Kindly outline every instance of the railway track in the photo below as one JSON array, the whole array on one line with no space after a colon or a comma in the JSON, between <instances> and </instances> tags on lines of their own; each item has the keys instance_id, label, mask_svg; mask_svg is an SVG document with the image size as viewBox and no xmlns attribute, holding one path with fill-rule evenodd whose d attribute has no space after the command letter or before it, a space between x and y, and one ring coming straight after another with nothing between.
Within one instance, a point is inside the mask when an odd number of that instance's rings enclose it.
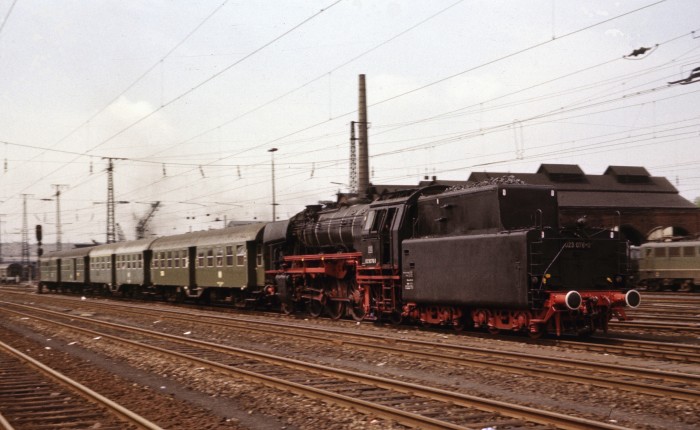
<instances>
[{"instance_id":1,"label":"railway track","mask_svg":"<svg viewBox=\"0 0 700 430\"><path fill-rule=\"evenodd\" d=\"M0 427L7 430L15 429L20 430L71 428L98 428L102 430L143 429L157 430L161 428L142 417L44 365L38 361L0 341Z\"/></svg>"},{"instance_id":2,"label":"railway track","mask_svg":"<svg viewBox=\"0 0 700 430\"><path fill-rule=\"evenodd\" d=\"M530 343L557 346L564 346L574 349L628 356L637 356L691 363L700 363L700 346L675 343L646 341L605 337L594 337L584 341L577 340L573 341L560 339L541 339L534 341L518 338L519 343L526 342ZM279 323L235 316L229 313L220 315L189 310L181 307L170 309L160 306L157 311L161 316L182 321L186 320L191 317L201 318L214 324L221 324L226 321L232 328L236 327L265 332L272 334L284 332L294 336L294 324L287 321ZM359 336L341 328L335 329L303 326L297 329L297 334L303 338L308 336L310 332L318 332L327 338L332 335L334 339L345 336ZM147 308L139 303L128 304L102 303L98 301L91 301L89 306L110 310L118 308L125 312L140 313L139 309ZM370 340L385 343L399 342L409 347L420 346L413 344L410 339L396 339L388 335L376 335ZM51 299L75 305L76 301L70 297L56 296ZM449 347L444 343L435 343L435 347ZM465 335L481 336L479 333L461 333ZM271 326L270 330L259 328L265 325ZM244 326L237 326L233 323L248 324ZM490 339L492 335L483 335ZM483 353L491 353L486 349ZM346 322L351 325L355 322Z\"/></svg>"},{"instance_id":3,"label":"railway track","mask_svg":"<svg viewBox=\"0 0 700 430\"><path fill-rule=\"evenodd\" d=\"M577 349L601 353L669 360L690 363L700 363L700 346L675 343L625 339L619 338L606 338L594 337L585 342L578 341L558 340L553 340L551 344L565 346L572 349Z\"/></svg>"},{"instance_id":4,"label":"railway track","mask_svg":"<svg viewBox=\"0 0 700 430\"><path fill-rule=\"evenodd\" d=\"M678 332L695 334L700 332L700 323L688 323L662 322L658 322L637 320L626 322L612 322L608 325L613 329L636 330L641 330L659 332Z\"/></svg>"},{"instance_id":5,"label":"railway track","mask_svg":"<svg viewBox=\"0 0 700 430\"><path fill-rule=\"evenodd\" d=\"M271 337L278 336L295 337L304 342L309 341L346 345L350 347L381 351L385 353L431 360L448 364L493 369L521 375L526 375L617 389L700 402L700 376L624 366L608 363L592 363L588 360L567 359L460 345L430 342L361 333L350 333L341 330L307 326L297 327L287 322L283 323L252 321L245 319L176 310L158 309L158 318L188 324L194 319L209 326L217 326L234 331L255 331ZM662 358L688 362L699 362L700 358L698 347L650 342L616 340L606 344L557 341L551 342L555 345L567 345L573 348L591 351ZM151 308L145 309L140 306L118 306L119 312L144 317L146 312L151 320L155 311ZM91 303L91 307L97 306L107 310L114 310L114 304ZM691 389L675 386L680 383L691 385Z\"/></svg>"},{"instance_id":6,"label":"railway track","mask_svg":"<svg viewBox=\"0 0 700 430\"><path fill-rule=\"evenodd\" d=\"M197 366L209 368L240 378L350 407L407 425L425 428L502 427L506 426L536 428L544 426L555 426L559 428L622 428L616 425L469 395L388 378L361 374L356 372L228 346L117 324L22 305L8 304L24 311L10 310L6 305L5 310L57 327L80 331L89 336L105 338L123 344L176 358ZM95 331L94 326L99 326L101 331Z\"/></svg>"}]
</instances>

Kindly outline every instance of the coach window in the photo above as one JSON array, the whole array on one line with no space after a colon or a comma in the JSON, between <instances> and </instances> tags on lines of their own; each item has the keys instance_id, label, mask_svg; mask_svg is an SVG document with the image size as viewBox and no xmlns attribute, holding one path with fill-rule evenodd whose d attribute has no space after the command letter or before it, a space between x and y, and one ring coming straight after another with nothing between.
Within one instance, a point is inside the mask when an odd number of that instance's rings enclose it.
<instances>
[{"instance_id":1,"label":"coach window","mask_svg":"<svg viewBox=\"0 0 700 430\"><path fill-rule=\"evenodd\" d=\"M204 267L204 252L199 252L198 255L197 267Z\"/></svg>"},{"instance_id":2,"label":"coach window","mask_svg":"<svg viewBox=\"0 0 700 430\"><path fill-rule=\"evenodd\" d=\"M169 251L167 253L167 266L168 268L172 268L172 253L173 252Z\"/></svg>"},{"instance_id":3,"label":"coach window","mask_svg":"<svg viewBox=\"0 0 700 430\"><path fill-rule=\"evenodd\" d=\"M670 247L669 250L669 257L679 257L681 249L678 247Z\"/></svg>"},{"instance_id":4,"label":"coach window","mask_svg":"<svg viewBox=\"0 0 700 430\"><path fill-rule=\"evenodd\" d=\"M223 267L223 263L224 259L223 254L223 249L220 247L219 246L216 250L216 266L219 267Z\"/></svg>"},{"instance_id":5,"label":"coach window","mask_svg":"<svg viewBox=\"0 0 700 430\"><path fill-rule=\"evenodd\" d=\"M237 266L243 266L244 264L245 259L246 255L246 250L244 245L236 245L236 262Z\"/></svg>"},{"instance_id":6,"label":"coach window","mask_svg":"<svg viewBox=\"0 0 700 430\"><path fill-rule=\"evenodd\" d=\"M657 257L666 257L666 249L664 248L654 248L654 256Z\"/></svg>"},{"instance_id":7,"label":"coach window","mask_svg":"<svg viewBox=\"0 0 700 430\"><path fill-rule=\"evenodd\" d=\"M233 246L226 246L226 265L229 266L233 266L234 264Z\"/></svg>"},{"instance_id":8,"label":"coach window","mask_svg":"<svg viewBox=\"0 0 700 430\"><path fill-rule=\"evenodd\" d=\"M258 245L256 259L256 263L257 267L261 267L263 264L263 256L262 247Z\"/></svg>"},{"instance_id":9,"label":"coach window","mask_svg":"<svg viewBox=\"0 0 700 430\"><path fill-rule=\"evenodd\" d=\"M207 267L213 267L214 265L214 254L213 249L209 249L207 252Z\"/></svg>"},{"instance_id":10,"label":"coach window","mask_svg":"<svg viewBox=\"0 0 700 430\"><path fill-rule=\"evenodd\" d=\"M139 269L143 268L143 263L142 256L140 253L137 258L138 260L138 267Z\"/></svg>"},{"instance_id":11,"label":"coach window","mask_svg":"<svg viewBox=\"0 0 700 430\"><path fill-rule=\"evenodd\" d=\"M695 252L695 247L689 246L685 246L687 247L683 247L683 256L688 257L694 257L696 253Z\"/></svg>"},{"instance_id":12,"label":"coach window","mask_svg":"<svg viewBox=\"0 0 700 430\"><path fill-rule=\"evenodd\" d=\"M182 257L182 266L183 268L187 268L188 266L188 252L187 250L183 250L181 253Z\"/></svg>"},{"instance_id":13,"label":"coach window","mask_svg":"<svg viewBox=\"0 0 700 430\"><path fill-rule=\"evenodd\" d=\"M174 251L174 266L175 268L179 268L180 266L180 251Z\"/></svg>"}]
</instances>

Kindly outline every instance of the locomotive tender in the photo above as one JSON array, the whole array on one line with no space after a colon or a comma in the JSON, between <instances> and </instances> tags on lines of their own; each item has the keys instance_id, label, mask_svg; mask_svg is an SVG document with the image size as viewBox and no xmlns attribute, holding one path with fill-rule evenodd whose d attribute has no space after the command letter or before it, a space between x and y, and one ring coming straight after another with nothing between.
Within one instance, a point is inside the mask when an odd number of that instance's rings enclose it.
<instances>
[{"instance_id":1,"label":"locomotive tender","mask_svg":"<svg viewBox=\"0 0 700 430\"><path fill-rule=\"evenodd\" d=\"M547 332L588 334L598 329L606 330L610 318L626 319L624 308L639 306L640 295L626 285L628 246L617 231L584 226L559 228L557 197L552 187L497 182L480 186L451 188L436 186L393 193L373 201L327 206L312 205L288 220L100 246L43 256L41 288L98 289L123 294L148 293L173 299L192 298L229 301L239 305L278 304L285 313L304 311L315 317L325 312L335 319L348 315L358 320L387 320L397 323L405 320L460 329L467 325L496 332L500 330L524 331L535 337Z\"/></svg>"}]
</instances>

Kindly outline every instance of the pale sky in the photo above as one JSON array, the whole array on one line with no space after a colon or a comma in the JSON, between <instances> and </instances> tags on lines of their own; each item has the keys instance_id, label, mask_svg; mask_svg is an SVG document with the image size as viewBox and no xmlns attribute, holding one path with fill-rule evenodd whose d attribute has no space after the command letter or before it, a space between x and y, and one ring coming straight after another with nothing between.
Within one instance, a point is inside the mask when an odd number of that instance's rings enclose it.
<instances>
[{"instance_id":1,"label":"pale sky","mask_svg":"<svg viewBox=\"0 0 700 430\"><path fill-rule=\"evenodd\" d=\"M277 218L285 219L318 200L332 200L337 190L347 191L350 121L357 121L358 74L367 75L371 183L415 184L425 175L464 181L472 171L535 172L541 163L577 163L587 174L602 174L608 165L644 166L655 176L666 176L690 201L700 195L700 83L668 86L668 82L686 78L700 63L700 8L696 0L638 1L579 0L463 1L382 0L272 1L72 1L0 0L0 217L3 241L20 241L22 194L27 194L27 218L32 244L34 224L44 225L44 243L55 243L56 203L54 184L60 184L63 242L105 241L107 189L106 156L114 159L114 188L117 201L116 218L129 240L134 238L135 220L148 210L150 202L161 201L150 233L164 235L223 226L223 220L271 220L271 148L275 147ZM623 58L641 47L652 48L641 56Z\"/></svg>"}]
</instances>

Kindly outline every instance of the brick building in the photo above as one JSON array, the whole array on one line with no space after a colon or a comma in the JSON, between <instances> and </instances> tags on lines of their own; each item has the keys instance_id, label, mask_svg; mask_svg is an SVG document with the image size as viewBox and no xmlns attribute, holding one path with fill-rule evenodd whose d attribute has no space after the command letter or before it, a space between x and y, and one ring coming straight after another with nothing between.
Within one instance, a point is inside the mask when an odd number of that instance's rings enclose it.
<instances>
[{"instance_id":1,"label":"brick building","mask_svg":"<svg viewBox=\"0 0 700 430\"><path fill-rule=\"evenodd\" d=\"M631 242L638 245L651 235L664 231L666 235L683 236L700 234L700 209L679 194L677 190L665 177L652 177L644 167L626 166L609 166L602 175L585 174L578 165L552 164L542 164L536 173L474 172L467 180L475 182L510 175L529 184L546 185L552 186L557 190L560 209L560 222L564 225L572 224L585 215L589 225L611 227L618 226Z\"/></svg>"}]
</instances>

